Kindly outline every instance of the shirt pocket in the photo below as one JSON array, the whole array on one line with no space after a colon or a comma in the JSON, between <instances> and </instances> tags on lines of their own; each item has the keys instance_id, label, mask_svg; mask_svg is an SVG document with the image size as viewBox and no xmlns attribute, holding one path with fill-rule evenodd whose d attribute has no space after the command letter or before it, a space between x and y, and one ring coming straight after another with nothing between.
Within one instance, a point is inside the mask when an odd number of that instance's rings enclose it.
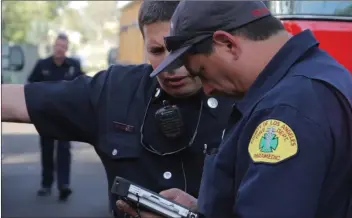
<instances>
[{"instance_id":1,"label":"shirt pocket","mask_svg":"<svg viewBox=\"0 0 352 218\"><path fill-rule=\"evenodd\" d=\"M112 133L106 134L104 138L103 136L100 141L98 146L100 150L112 159L118 160L123 159L128 159L139 158L141 155L143 147L140 144L140 138L139 134L133 133L114 132Z\"/></svg>"},{"instance_id":2,"label":"shirt pocket","mask_svg":"<svg viewBox=\"0 0 352 218\"><path fill-rule=\"evenodd\" d=\"M213 155L217 153L219 149L219 147L221 143L221 141L219 140L213 140L212 142L208 143L204 143L203 148L204 146L203 152L205 156L205 160L208 157Z\"/></svg>"},{"instance_id":3,"label":"shirt pocket","mask_svg":"<svg viewBox=\"0 0 352 218\"><path fill-rule=\"evenodd\" d=\"M210 151L216 151L219 146L219 142L217 141L212 141L214 142L210 142L199 144L191 148L191 152L187 152L187 154L183 159L185 165L188 171L193 172L194 172L194 175L198 175L195 177L201 177L203 169L205 165L206 160L210 156Z\"/></svg>"}]
</instances>

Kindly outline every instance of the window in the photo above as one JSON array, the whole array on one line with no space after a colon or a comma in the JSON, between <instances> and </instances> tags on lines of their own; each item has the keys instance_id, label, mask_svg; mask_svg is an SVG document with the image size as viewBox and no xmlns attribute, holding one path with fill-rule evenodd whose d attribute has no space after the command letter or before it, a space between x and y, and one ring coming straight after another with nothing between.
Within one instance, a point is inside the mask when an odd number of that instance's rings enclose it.
<instances>
[{"instance_id":1,"label":"window","mask_svg":"<svg viewBox=\"0 0 352 218\"><path fill-rule=\"evenodd\" d=\"M352 17L352 1L269 1L268 6L271 11L274 15L298 15L319 16Z\"/></svg>"},{"instance_id":2,"label":"window","mask_svg":"<svg viewBox=\"0 0 352 218\"><path fill-rule=\"evenodd\" d=\"M24 65L24 55L23 50L20 46L16 45L12 46L11 45L9 58L10 64L10 68L15 71L19 71L23 69Z\"/></svg>"}]
</instances>

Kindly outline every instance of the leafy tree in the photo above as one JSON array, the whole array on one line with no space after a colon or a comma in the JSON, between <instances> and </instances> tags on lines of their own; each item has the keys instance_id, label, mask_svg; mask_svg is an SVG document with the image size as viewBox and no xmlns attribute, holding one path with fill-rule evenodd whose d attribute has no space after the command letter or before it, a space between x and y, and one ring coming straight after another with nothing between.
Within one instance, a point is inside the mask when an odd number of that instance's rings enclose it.
<instances>
[{"instance_id":1,"label":"leafy tree","mask_svg":"<svg viewBox=\"0 0 352 218\"><path fill-rule=\"evenodd\" d=\"M95 41L103 40L116 41L117 31L117 25L115 29L107 24L117 24L118 21L117 17L118 15L118 11L116 7L116 1L89 1L86 6L77 10L67 7L64 9L60 17L55 20L56 29L64 29L68 31L74 31L78 32L82 35L81 42L83 44Z\"/></svg>"},{"instance_id":2,"label":"leafy tree","mask_svg":"<svg viewBox=\"0 0 352 218\"><path fill-rule=\"evenodd\" d=\"M28 36L31 34L36 34L35 39L40 40L46 36L49 27L49 23L58 15L59 11L66 7L69 1L2 1L2 13L3 17L2 21L3 29L2 35L4 40L19 43L28 42L29 40Z\"/></svg>"},{"instance_id":3,"label":"leafy tree","mask_svg":"<svg viewBox=\"0 0 352 218\"><path fill-rule=\"evenodd\" d=\"M352 2L351 5L350 5L343 9L337 10L335 11L336 15L345 16L352 16Z\"/></svg>"}]
</instances>

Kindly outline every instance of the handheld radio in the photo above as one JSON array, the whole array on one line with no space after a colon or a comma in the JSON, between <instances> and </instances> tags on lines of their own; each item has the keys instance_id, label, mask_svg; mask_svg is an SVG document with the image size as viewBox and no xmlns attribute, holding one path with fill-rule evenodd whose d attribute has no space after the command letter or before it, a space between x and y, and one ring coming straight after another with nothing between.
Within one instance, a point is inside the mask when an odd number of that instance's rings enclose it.
<instances>
[{"instance_id":1,"label":"handheld radio","mask_svg":"<svg viewBox=\"0 0 352 218\"><path fill-rule=\"evenodd\" d=\"M176 138L182 135L184 131L184 124L182 115L179 108L175 105L169 105L168 101L163 100L164 107L156 111L155 116L156 120L161 131L166 137L171 138Z\"/></svg>"}]
</instances>

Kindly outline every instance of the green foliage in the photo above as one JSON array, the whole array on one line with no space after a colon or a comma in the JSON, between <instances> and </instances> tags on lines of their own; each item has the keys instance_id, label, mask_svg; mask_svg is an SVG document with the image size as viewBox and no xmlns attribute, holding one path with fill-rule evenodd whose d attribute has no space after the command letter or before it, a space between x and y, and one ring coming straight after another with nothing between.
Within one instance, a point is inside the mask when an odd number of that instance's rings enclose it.
<instances>
[{"instance_id":1,"label":"green foliage","mask_svg":"<svg viewBox=\"0 0 352 218\"><path fill-rule=\"evenodd\" d=\"M116 1L90 1L86 7L77 10L67 7L70 1L12 1L2 1L2 12L3 16L2 23L3 27L2 34L4 40L16 43L32 43L36 44L46 39L47 35L49 29L63 29L78 32L82 34L82 43L90 41L95 41L103 38L109 40L116 40L116 34L117 28L108 28L103 24L117 22L117 16Z\"/></svg>"},{"instance_id":2,"label":"green foliage","mask_svg":"<svg viewBox=\"0 0 352 218\"><path fill-rule=\"evenodd\" d=\"M66 7L69 1L2 1L2 20L3 30L2 34L4 40L19 43L28 42L28 36L31 31L33 31L33 26L40 26L41 28L36 37L38 38L45 37L40 34L46 34L47 29L49 28L48 24L58 16L59 10Z\"/></svg>"},{"instance_id":3,"label":"green foliage","mask_svg":"<svg viewBox=\"0 0 352 218\"><path fill-rule=\"evenodd\" d=\"M336 10L336 15L345 16L352 16L352 2L351 5L350 5L345 8L340 10Z\"/></svg>"}]
</instances>

